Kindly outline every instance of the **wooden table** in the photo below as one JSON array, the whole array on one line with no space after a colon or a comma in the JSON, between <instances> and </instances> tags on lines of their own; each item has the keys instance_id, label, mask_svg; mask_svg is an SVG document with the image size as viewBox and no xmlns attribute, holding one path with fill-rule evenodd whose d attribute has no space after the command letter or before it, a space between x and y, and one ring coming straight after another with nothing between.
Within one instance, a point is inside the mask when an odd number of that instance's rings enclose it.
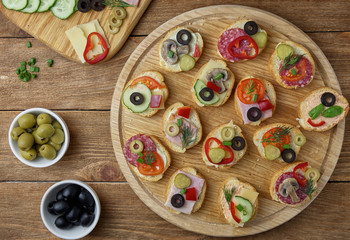
<instances>
[{"instance_id":1,"label":"wooden table","mask_svg":"<svg viewBox=\"0 0 350 240\"><path fill-rule=\"evenodd\" d=\"M186 11L196 8L218 4L240 4L259 8L276 14L288 20L306 32L319 46L328 58L336 73L344 95L350 100L350 31L350 2L345 0L323 1L277 1L240 0L236 1L222 0L193 1L179 0L170 6L170 1L162 0L155 0L151 4L121 51L113 58L106 63L94 66L87 66L67 60L21 30L0 14L0 133L0 193L0 239L53 239L54 237L45 227L41 220L39 208L41 199L47 188L57 181L68 179L76 179L88 182L99 195L102 207L101 217L96 229L85 239L115 239L138 238L165 239L170 238L193 239L212 239L210 237L183 230L167 222L147 208L133 192L124 178L115 159L110 136L110 108L112 95L119 73L129 56L138 44L154 29L166 21ZM350 239L350 153L350 132L347 128L341 154L336 168L328 184L314 202L300 214L288 222L270 231L249 237L249 239L296 239ZM8 144L7 136L10 123L19 112L32 107L44 107L55 111L62 116L70 128L71 140L70 147L64 158L53 166L42 169L31 168L18 161L12 153ZM28 60L35 57L41 70L37 78L25 83L18 80L15 71L21 61ZM54 59L55 63L52 68L45 67L48 58ZM32 42L32 48L26 48L26 41ZM347 127L350 123L349 117L346 122Z\"/></svg>"}]
</instances>

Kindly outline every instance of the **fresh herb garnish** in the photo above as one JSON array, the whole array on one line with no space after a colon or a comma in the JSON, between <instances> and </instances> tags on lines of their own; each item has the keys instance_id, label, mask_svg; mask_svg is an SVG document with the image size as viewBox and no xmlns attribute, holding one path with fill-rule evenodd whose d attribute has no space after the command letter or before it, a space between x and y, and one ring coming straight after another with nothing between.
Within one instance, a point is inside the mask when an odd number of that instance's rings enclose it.
<instances>
[{"instance_id":1,"label":"fresh herb garnish","mask_svg":"<svg viewBox=\"0 0 350 240\"><path fill-rule=\"evenodd\" d=\"M287 127L283 125L284 126L277 126L275 133L271 128L271 136L267 138L264 136L262 140L262 143L266 142L269 143L278 143L282 141L285 137L285 136L289 134L289 133L292 128L293 127Z\"/></svg>"},{"instance_id":2,"label":"fresh herb garnish","mask_svg":"<svg viewBox=\"0 0 350 240\"><path fill-rule=\"evenodd\" d=\"M300 55L292 55L292 53L290 53L284 60L280 70L280 72L286 69L290 69L291 68L302 59L304 54Z\"/></svg>"},{"instance_id":3,"label":"fresh herb garnish","mask_svg":"<svg viewBox=\"0 0 350 240\"><path fill-rule=\"evenodd\" d=\"M316 190L318 188L314 187L314 183L312 179L307 179L305 186L305 187L304 191L302 188L302 190L310 199L310 200L312 199L312 195Z\"/></svg>"},{"instance_id":4,"label":"fresh herb garnish","mask_svg":"<svg viewBox=\"0 0 350 240\"><path fill-rule=\"evenodd\" d=\"M191 127L189 126L182 125L182 127L180 129L182 145L182 149L184 149L195 140L193 139L192 139L195 133Z\"/></svg>"},{"instance_id":5,"label":"fresh herb garnish","mask_svg":"<svg viewBox=\"0 0 350 240\"><path fill-rule=\"evenodd\" d=\"M145 164L150 165L152 168L152 165L155 161L155 157L153 155L153 150L154 152L153 146L151 150L149 150L145 151L144 160L145 160Z\"/></svg>"},{"instance_id":6,"label":"fresh herb garnish","mask_svg":"<svg viewBox=\"0 0 350 240\"><path fill-rule=\"evenodd\" d=\"M234 186L232 189L229 190L227 189L226 188L224 185L223 190L222 188L226 201L230 207L231 199L232 201L232 196L235 190Z\"/></svg>"},{"instance_id":7,"label":"fresh herb garnish","mask_svg":"<svg viewBox=\"0 0 350 240\"><path fill-rule=\"evenodd\" d=\"M132 5L120 0L104 0L103 4L112 8L115 7L135 7L135 5Z\"/></svg>"},{"instance_id":8,"label":"fresh herb garnish","mask_svg":"<svg viewBox=\"0 0 350 240\"><path fill-rule=\"evenodd\" d=\"M255 89L254 90L255 86L255 83L253 82L251 77L250 76L250 80L247 86L246 85L247 93L245 94L249 95L253 95L251 94L253 93Z\"/></svg>"},{"instance_id":9,"label":"fresh herb garnish","mask_svg":"<svg viewBox=\"0 0 350 240\"><path fill-rule=\"evenodd\" d=\"M180 194L182 195L185 194L186 190L185 188L184 188L180 190Z\"/></svg>"},{"instance_id":10,"label":"fresh herb garnish","mask_svg":"<svg viewBox=\"0 0 350 240\"><path fill-rule=\"evenodd\" d=\"M142 164L144 163L144 160L140 157L136 160Z\"/></svg>"}]
</instances>

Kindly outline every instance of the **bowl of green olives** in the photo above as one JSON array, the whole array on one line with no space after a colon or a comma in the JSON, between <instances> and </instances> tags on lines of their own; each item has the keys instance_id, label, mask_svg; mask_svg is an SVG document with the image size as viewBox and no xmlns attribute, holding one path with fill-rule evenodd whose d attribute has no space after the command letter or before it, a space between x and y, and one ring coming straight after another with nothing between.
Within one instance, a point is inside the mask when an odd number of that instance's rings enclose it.
<instances>
[{"instance_id":1,"label":"bowl of green olives","mask_svg":"<svg viewBox=\"0 0 350 240\"><path fill-rule=\"evenodd\" d=\"M41 201L40 212L42 220L45 226L51 233L60 238L67 239L77 239L82 238L90 233L96 226L100 216L101 210L100 202L97 194L90 186L83 182L76 180L65 180L56 183L49 188L45 193Z\"/></svg>"},{"instance_id":2,"label":"bowl of green olives","mask_svg":"<svg viewBox=\"0 0 350 240\"><path fill-rule=\"evenodd\" d=\"M11 124L9 131L9 144L12 151L17 158L26 165L39 168L51 166L60 160L67 151L70 139L69 131L67 125L61 117L48 109L40 108L32 108L19 113Z\"/></svg>"}]
</instances>

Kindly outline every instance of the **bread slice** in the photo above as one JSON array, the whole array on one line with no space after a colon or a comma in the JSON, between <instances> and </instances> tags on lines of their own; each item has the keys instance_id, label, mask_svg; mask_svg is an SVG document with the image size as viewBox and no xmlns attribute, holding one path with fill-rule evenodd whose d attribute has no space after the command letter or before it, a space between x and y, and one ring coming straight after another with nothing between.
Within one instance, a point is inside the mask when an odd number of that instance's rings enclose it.
<instances>
[{"instance_id":1,"label":"bread slice","mask_svg":"<svg viewBox=\"0 0 350 240\"><path fill-rule=\"evenodd\" d=\"M196 61L200 58L201 55L203 50L204 44L202 37L199 33L194 33L191 29L184 27L180 26L174 28L170 30L160 42L158 46L158 50L160 61L159 60L160 65L164 70L172 72L181 72L182 70L180 67L179 61L175 64L170 64L163 60L161 52L163 43L163 42L168 39L172 39L176 42L178 46L182 45L178 43L176 39L176 35L179 31L183 29L187 30L192 33L192 39L190 43L189 44L190 50L189 55L193 57ZM198 46L199 56L200 57L194 57L193 56L196 44Z\"/></svg>"},{"instance_id":2,"label":"bread slice","mask_svg":"<svg viewBox=\"0 0 350 240\"><path fill-rule=\"evenodd\" d=\"M277 99L275 90L273 84L272 85L269 81L262 79L258 79L264 84L265 88L265 93L268 97L270 101L274 107L272 110L272 114L275 112ZM241 118L242 119L242 123L244 123L240 106L239 105L239 101L237 93L238 86L242 81L247 79L254 78L253 76L248 76L239 81L235 91L234 99L234 103L235 109L238 114ZM260 125L260 123L267 119L262 119L264 120L257 120L259 121L249 123L249 125L256 126Z\"/></svg>"},{"instance_id":3,"label":"bread slice","mask_svg":"<svg viewBox=\"0 0 350 240\"><path fill-rule=\"evenodd\" d=\"M183 148L176 145L168 139L164 130L169 118L172 113L177 113L177 108L185 106L181 102L175 103L169 107L168 108L165 112L163 116L162 125L162 131L164 135L164 138L166 143L173 151L183 153L188 149L192 148L193 147L197 144L198 144L202 137L202 126L197 111L193 108L191 106L191 109L190 116L188 120L193 124L195 125L197 129L196 136L193 142L188 146L184 149Z\"/></svg>"},{"instance_id":4,"label":"bread slice","mask_svg":"<svg viewBox=\"0 0 350 240\"><path fill-rule=\"evenodd\" d=\"M154 71L147 71L140 74L128 82L125 87L123 91L124 92L127 88L127 87L131 85L134 80L138 78L143 76L147 76L151 77L160 83L161 87L162 85L164 87L160 89L156 89L152 90L152 94L155 93L160 94L158 95L162 94L163 97L161 106L165 106L164 105L168 97L169 93L168 89L164 81L164 78L162 74L158 72ZM160 109L159 108L155 109L153 108L149 108L145 111L140 113L135 113L144 117L151 117L157 113ZM124 104L123 100L122 99L122 103L124 107L125 108L131 111L131 110L127 108Z\"/></svg>"},{"instance_id":5,"label":"bread slice","mask_svg":"<svg viewBox=\"0 0 350 240\"><path fill-rule=\"evenodd\" d=\"M244 155L247 149L247 142L242 133L242 131L240 127L236 125L234 125L232 119L231 121L225 124L219 126L215 128L210 132L206 138L203 143L201 154L202 155L202 159L207 166L216 168L217 169L222 169L229 168L238 163L238 162ZM213 137L217 138L221 141L224 141L223 140L220 135L221 131L224 127L230 127L234 128L235 132L235 136L239 136L244 138L246 143L245 148L239 151L234 151L236 150L231 149L234 153L234 159L232 163L224 165L224 164L220 165L214 164L209 161L205 153L205 144L209 138Z\"/></svg>"},{"instance_id":6,"label":"bread slice","mask_svg":"<svg viewBox=\"0 0 350 240\"><path fill-rule=\"evenodd\" d=\"M167 184L165 191L165 202L166 202L172 186L174 182L175 176L179 173L177 172L182 171L190 174L197 177L204 179L204 181L201 193L200 194L198 197L198 199L194 205L191 213L193 213L199 210L201 207L203 203L205 197L207 186L207 184L203 175L200 174L195 168L191 167L183 167L185 168L178 169L170 178ZM176 214L182 213L181 212L168 208L170 211Z\"/></svg>"},{"instance_id":7,"label":"bread slice","mask_svg":"<svg viewBox=\"0 0 350 240\"><path fill-rule=\"evenodd\" d=\"M310 131L320 131L318 132L326 131L332 128L345 118L347 116L349 109L349 104L346 98L331 88L327 87L323 87L312 91L305 96L300 102L298 108L298 118L300 126L304 129ZM336 117L332 118L326 118L322 116L317 117L314 121L316 123L323 121L325 121L325 124L319 127L315 127L311 126L308 122L309 117L308 113L315 107L321 103L320 99L323 93L329 92L335 95L336 99L335 105L341 106L343 109L343 113Z\"/></svg>"},{"instance_id":8,"label":"bread slice","mask_svg":"<svg viewBox=\"0 0 350 240\"><path fill-rule=\"evenodd\" d=\"M275 188L276 182L281 175L287 172L293 172L294 168L299 164L303 162L298 161L291 164L289 164L276 172L274 174L271 179L270 185L269 189L272 200L274 200L283 204L290 207L298 207L310 201L310 199L311 198L307 197L301 202L297 204L288 204L281 201L276 193ZM313 192L311 196L315 196L317 192L317 190ZM315 182L315 186L317 189L317 182Z\"/></svg>"},{"instance_id":9,"label":"bread slice","mask_svg":"<svg viewBox=\"0 0 350 240\"><path fill-rule=\"evenodd\" d=\"M299 44L291 41L284 41L277 44L274 51L271 56L269 60L268 65L269 70L273 76L274 78L282 87L290 89L295 89L302 86L290 86L284 83L279 73L280 65L283 60L280 59L277 54L277 48L279 44L287 44L293 47L294 53L300 55L304 55L305 58L309 60L312 65L313 70L311 79L308 84L310 84L313 79L315 75L315 63L310 53L306 48Z\"/></svg>"},{"instance_id":10,"label":"bread slice","mask_svg":"<svg viewBox=\"0 0 350 240\"><path fill-rule=\"evenodd\" d=\"M222 105L227 101L230 96L235 82L235 78L233 72L229 69L224 61L220 60L212 60L212 58L209 62L202 66L198 72L196 73L191 90L191 92L193 99L197 105L202 106L210 106L217 107ZM202 80L206 85L207 82L206 77L207 73L213 69L215 68L221 68L226 70L229 74L229 78L225 81L223 82L226 89L226 91L220 94L219 93L215 93L215 95L219 96L220 100L216 103L211 105L205 105L198 100L194 87L198 79Z\"/></svg>"},{"instance_id":11,"label":"bread slice","mask_svg":"<svg viewBox=\"0 0 350 240\"><path fill-rule=\"evenodd\" d=\"M229 29L235 28L239 28L244 30L244 25L249 21L255 21L251 19L242 18L244 19L238 19L219 34L219 38L223 33ZM230 61L226 59L221 55L221 54L218 47L218 43L217 45L217 51L220 57L227 61ZM264 50L267 44L264 44L266 45L262 48L259 48L258 56ZM259 29L258 32L265 32L267 36L267 32L264 30L258 25ZM244 59L240 60L235 62L244 62L250 60L248 59ZM235 39L231 39L232 41Z\"/></svg>"},{"instance_id":12,"label":"bread slice","mask_svg":"<svg viewBox=\"0 0 350 240\"><path fill-rule=\"evenodd\" d=\"M167 170L171 163L171 157L165 146L161 143L157 137L153 136L148 136L152 139L156 146L156 149L161 153L161 157L163 155L166 159L166 164L164 165L164 169L162 173L158 175L152 176L148 176L141 174L137 168L129 163L128 164L129 166L138 177L142 179L147 181L154 182L159 181L163 176L166 170Z\"/></svg>"},{"instance_id":13,"label":"bread slice","mask_svg":"<svg viewBox=\"0 0 350 240\"><path fill-rule=\"evenodd\" d=\"M219 189L218 198L218 206L220 214L221 215L225 218L226 222L233 226L234 227L243 227L244 223L242 223L238 224L232 217L231 212L228 212L226 199L223 191L224 187L231 189L233 187L235 187L234 195L233 193L232 198L236 196L240 196L240 192L242 188L257 192L255 188L250 183L238 180L236 177L231 177L224 181L224 182ZM258 207L258 197L253 204L254 210L254 212L252 218L248 221L250 221L256 216Z\"/></svg>"},{"instance_id":14,"label":"bread slice","mask_svg":"<svg viewBox=\"0 0 350 240\"><path fill-rule=\"evenodd\" d=\"M255 145L256 145L260 155L265 159L266 159L265 154L265 150L262 143L261 142L262 139L264 134L268 131L276 127L281 126L288 127L292 128L289 133L290 138L290 142L289 144L291 149L295 151L296 155L296 159L301 147L302 146L298 146L294 143L293 139L294 139L296 135L302 134L302 132L296 127L292 125L284 123L273 123L275 124L270 124L263 127L255 131L253 138L253 141ZM284 162L282 158L282 156L281 156L274 160L280 160L278 161Z\"/></svg>"}]
</instances>

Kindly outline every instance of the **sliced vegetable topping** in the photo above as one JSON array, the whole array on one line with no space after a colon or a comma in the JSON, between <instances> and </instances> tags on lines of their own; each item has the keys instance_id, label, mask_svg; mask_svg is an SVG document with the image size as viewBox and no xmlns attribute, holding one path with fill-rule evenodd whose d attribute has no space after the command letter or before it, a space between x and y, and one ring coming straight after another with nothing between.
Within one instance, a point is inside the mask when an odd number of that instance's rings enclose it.
<instances>
[{"instance_id":1,"label":"sliced vegetable topping","mask_svg":"<svg viewBox=\"0 0 350 240\"><path fill-rule=\"evenodd\" d=\"M143 143L139 140L133 140L130 144L129 146L132 153L133 152L135 154L142 153L142 152L144 148L144 147Z\"/></svg>"},{"instance_id":2,"label":"sliced vegetable topping","mask_svg":"<svg viewBox=\"0 0 350 240\"><path fill-rule=\"evenodd\" d=\"M252 217L254 212L254 208L251 202L248 200L240 196L235 196L236 203L238 204L236 207L239 211L241 215L241 222L244 223L248 222Z\"/></svg>"},{"instance_id":3,"label":"sliced vegetable topping","mask_svg":"<svg viewBox=\"0 0 350 240\"><path fill-rule=\"evenodd\" d=\"M226 158L223 158L220 162L216 163L215 164L219 164L219 165L223 164L227 164L231 163L234 159L234 154L231 148L227 146L224 146L219 139L212 137L205 142L205 153L209 161L214 164L215 163L211 159L209 154L210 148L210 146L213 141L217 143L216 144L219 146L216 148L220 148L222 149L230 154L230 156ZM226 156L226 153L225 154Z\"/></svg>"},{"instance_id":4,"label":"sliced vegetable topping","mask_svg":"<svg viewBox=\"0 0 350 240\"><path fill-rule=\"evenodd\" d=\"M246 35L237 38L230 43L228 47L228 50L231 56L234 57L242 59L254 59L258 54L259 50L257 45L255 41L250 36ZM248 42L251 49L248 53L243 47L240 47L245 43L243 42ZM251 50L254 49L254 51Z\"/></svg>"},{"instance_id":5,"label":"sliced vegetable topping","mask_svg":"<svg viewBox=\"0 0 350 240\"><path fill-rule=\"evenodd\" d=\"M279 44L277 47L276 52L277 50L277 55L281 60L285 60L287 57L293 55L294 51L293 47L287 44Z\"/></svg>"},{"instance_id":6,"label":"sliced vegetable topping","mask_svg":"<svg viewBox=\"0 0 350 240\"><path fill-rule=\"evenodd\" d=\"M186 189L185 195L185 199L189 201L196 201L197 199L196 189L194 187Z\"/></svg>"},{"instance_id":7,"label":"sliced vegetable topping","mask_svg":"<svg viewBox=\"0 0 350 240\"><path fill-rule=\"evenodd\" d=\"M129 86L124 90L122 98L124 105L133 112L138 113L140 113L146 111L149 107L151 101L152 93L150 89L144 84L141 83L133 86ZM141 94L144 99L142 104L138 105L134 105L134 99L137 103L137 104L141 101L140 96L141 95L136 94L136 95L132 93L137 93Z\"/></svg>"},{"instance_id":8,"label":"sliced vegetable topping","mask_svg":"<svg viewBox=\"0 0 350 240\"><path fill-rule=\"evenodd\" d=\"M179 134L180 130L179 126L174 122L171 122L167 124L165 130L167 135L171 136L171 137L175 136Z\"/></svg>"},{"instance_id":9,"label":"sliced vegetable topping","mask_svg":"<svg viewBox=\"0 0 350 240\"><path fill-rule=\"evenodd\" d=\"M208 81L207 83L207 87L214 91L218 93L220 92L221 88L214 83L215 82Z\"/></svg>"},{"instance_id":10,"label":"sliced vegetable topping","mask_svg":"<svg viewBox=\"0 0 350 240\"><path fill-rule=\"evenodd\" d=\"M274 107L274 105L269 101L271 100L266 99L264 100L262 100L258 102L259 107L262 112L267 110L275 108Z\"/></svg>"},{"instance_id":11,"label":"sliced vegetable topping","mask_svg":"<svg viewBox=\"0 0 350 240\"><path fill-rule=\"evenodd\" d=\"M199 49L198 45L196 43L195 50L193 56L194 58L198 58L200 56Z\"/></svg>"},{"instance_id":12,"label":"sliced vegetable topping","mask_svg":"<svg viewBox=\"0 0 350 240\"><path fill-rule=\"evenodd\" d=\"M242 222L241 221L237 215L236 217L235 209L235 205L233 201L231 201L230 206L230 208L231 214L234 220L238 223Z\"/></svg>"},{"instance_id":13,"label":"sliced vegetable topping","mask_svg":"<svg viewBox=\"0 0 350 240\"><path fill-rule=\"evenodd\" d=\"M246 144L245 140L244 138L240 136L233 137L231 146L235 151L239 151L245 148Z\"/></svg>"},{"instance_id":14,"label":"sliced vegetable topping","mask_svg":"<svg viewBox=\"0 0 350 240\"><path fill-rule=\"evenodd\" d=\"M249 21L245 23L244 27L244 31L249 35L253 35L257 33L259 29L257 23L253 21Z\"/></svg>"},{"instance_id":15,"label":"sliced vegetable topping","mask_svg":"<svg viewBox=\"0 0 350 240\"><path fill-rule=\"evenodd\" d=\"M135 92L130 95L130 99L131 103L132 103L137 106L142 104L142 102L143 104L145 99L144 97L141 93L137 92Z\"/></svg>"},{"instance_id":16,"label":"sliced vegetable topping","mask_svg":"<svg viewBox=\"0 0 350 240\"><path fill-rule=\"evenodd\" d=\"M303 134L299 134L295 136L293 140L294 140L294 143L298 146L303 146L306 142L306 138Z\"/></svg>"},{"instance_id":17,"label":"sliced vegetable topping","mask_svg":"<svg viewBox=\"0 0 350 240\"><path fill-rule=\"evenodd\" d=\"M144 151L143 153L143 157L138 158L144 161L137 161L137 168L141 174L148 176L152 176L161 174L163 172L164 168L164 162L161 156L155 151Z\"/></svg>"},{"instance_id":18,"label":"sliced vegetable topping","mask_svg":"<svg viewBox=\"0 0 350 240\"><path fill-rule=\"evenodd\" d=\"M188 119L190 115L191 109L191 107L189 106L182 106L184 107L180 107L177 109L177 113L178 115Z\"/></svg>"},{"instance_id":19,"label":"sliced vegetable topping","mask_svg":"<svg viewBox=\"0 0 350 240\"><path fill-rule=\"evenodd\" d=\"M83 12L83 13L87 12L91 10L91 4L90 0L79 0L77 4L77 7L78 11Z\"/></svg>"},{"instance_id":20,"label":"sliced vegetable topping","mask_svg":"<svg viewBox=\"0 0 350 240\"><path fill-rule=\"evenodd\" d=\"M152 90L157 89L161 89L165 87L166 86L161 85L158 81L151 77L147 76L144 76L137 78L133 80L133 82L129 85L133 86L139 83L145 84L148 88Z\"/></svg>"},{"instance_id":21,"label":"sliced vegetable topping","mask_svg":"<svg viewBox=\"0 0 350 240\"><path fill-rule=\"evenodd\" d=\"M329 107L330 107L334 105L336 101L336 99L335 95L329 92L326 92L322 94L321 98L321 102L324 106Z\"/></svg>"},{"instance_id":22,"label":"sliced vegetable topping","mask_svg":"<svg viewBox=\"0 0 350 240\"><path fill-rule=\"evenodd\" d=\"M223 189L222 188L225 198L225 199L227 203L230 207L231 214L234 220L238 223L240 223L241 220L236 216L235 211L235 205L233 201L232 202L232 197L235 190L235 188L234 187L230 189L226 189L226 186L224 186Z\"/></svg>"},{"instance_id":23,"label":"sliced vegetable topping","mask_svg":"<svg viewBox=\"0 0 350 240\"><path fill-rule=\"evenodd\" d=\"M101 11L105 8L104 1L105 0L91 0L91 6L93 10L97 11Z\"/></svg>"},{"instance_id":24,"label":"sliced vegetable topping","mask_svg":"<svg viewBox=\"0 0 350 240\"><path fill-rule=\"evenodd\" d=\"M107 44L105 40L100 34L96 32L93 32L89 34L87 38L87 44L83 55L86 62L90 64L95 64L103 60L107 55L109 50ZM97 37L98 38L98 42L97 44L101 47L102 51L102 53L90 56L88 56L91 51L95 48L94 44L92 40L93 37Z\"/></svg>"},{"instance_id":25,"label":"sliced vegetable topping","mask_svg":"<svg viewBox=\"0 0 350 240\"><path fill-rule=\"evenodd\" d=\"M231 141L235 136L235 132L234 128L230 127L226 127L222 128L222 129L220 133L221 137L223 140L224 141Z\"/></svg>"},{"instance_id":26,"label":"sliced vegetable topping","mask_svg":"<svg viewBox=\"0 0 350 240\"><path fill-rule=\"evenodd\" d=\"M290 142L290 138L289 134L291 129L293 129L291 127L287 127L283 125L284 126L279 126L272 129L268 131L264 134L261 142L262 142L264 148L268 145L273 145L277 147L282 151L282 148L283 144L289 144Z\"/></svg>"},{"instance_id":27,"label":"sliced vegetable topping","mask_svg":"<svg viewBox=\"0 0 350 240\"><path fill-rule=\"evenodd\" d=\"M180 119L177 119L177 126L179 126L179 127L183 125L183 123L182 118L178 118Z\"/></svg>"},{"instance_id":28,"label":"sliced vegetable topping","mask_svg":"<svg viewBox=\"0 0 350 240\"><path fill-rule=\"evenodd\" d=\"M212 105L218 102L220 99L215 93L211 101L205 101L204 98L203 100L199 94L202 89L205 88L206 88L206 86L202 81L198 79L195 84L194 86L194 90L196 94L198 101L205 105Z\"/></svg>"},{"instance_id":29,"label":"sliced vegetable topping","mask_svg":"<svg viewBox=\"0 0 350 240\"><path fill-rule=\"evenodd\" d=\"M247 112L247 117L250 121L255 122L261 119L262 115L262 111L258 108L257 107L254 107L250 108Z\"/></svg>"},{"instance_id":30,"label":"sliced vegetable topping","mask_svg":"<svg viewBox=\"0 0 350 240\"><path fill-rule=\"evenodd\" d=\"M191 184L191 179L189 177L182 173L180 173L176 175L174 180L174 184L176 188L181 189L189 187Z\"/></svg>"},{"instance_id":31,"label":"sliced vegetable topping","mask_svg":"<svg viewBox=\"0 0 350 240\"><path fill-rule=\"evenodd\" d=\"M294 150L292 149L285 149L282 153L282 157L283 161L287 162L285 163L290 163L294 162L296 158L296 154Z\"/></svg>"},{"instance_id":32,"label":"sliced vegetable topping","mask_svg":"<svg viewBox=\"0 0 350 240\"><path fill-rule=\"evenodd\" d=\"M171 201L172 206L176 208L180 208L184 205L185 201L184 197L180 194L176 194L172 196Z\"/></svg>"},{"instance_id":33,"label":"sliced vegetable topping","mask_svg":"<svg viewBox=\"0 0 350 240\"><path fill-rule=\"evenodd\" d=\"M192 34L187 30L185 29L180 30L177 34L176 37L177 42L183 45L187 45L191 42L192 38Z\"/></svg>"},{"instance_id":34,"label":"sliced vegetable topping","mask_svg":"<svg viewBox=\"0 0 350 240\"><path fill-rule=\"evenodd\" d=\"M251 36L256 43L257 43L259 49L260 48L264 48L266 46L267 40L267 36L266 32L257 32L256 34L252 35Z\"/></svg>"},{"instance_id":35,"label":"sliced vegetable topping","mask_svg":"<svg viewBox=\"0 0 350 240\"><path fill-rule=\"evenodd\" d=\"M226 154L224 149L220 148L211 148L209 151L209 156L212 162L215 163L220 163L225 156Z\"/></svg>"},{"instance_id":36,"label":"sliced vegetable topping","mask_svg":"<svg viewBox=\"0 0 350 240\"><path fill-rule=\"evenodd\" d=\"M277 147L273 145L266 145L264 148L265 156L267 160L274 160L281 156L281 150Z\"/></svg>"},{"instance_id":37,"label":"sliced vegetable topping","mask_svg":"<svg viewBox=\"0 0 350 240\"><path fill-rule=\"evenodd\" d=\"M237 88L237 92L239 100L243 103L248 104L253 104L253 103L258 102L264 98L265 94L265 87L263 83L259 79L253 78L249 78L251 79L246 79L240 82ZM253 100L253 98L255 94L257 95L256 100L255 102Z\"/></svg>"},{"instance_id":38,"label":"sliced vegetable topping","mask_svg":"<svg viewBox=\"0 0 350 240\"><path fill-rule=\"evenodd\" d=\"M114 7L112 11L113 17L114 15L117 19L122 20L126 18L127 14L126 10L122 7L115 7L115 9Z\"/></svg>"},{"instance_id":39,"label":"sliced vegetable topping","mask_svg":"<svg viewBox=\"0 0 350 240\"><path fill-rule=\"evenodd\" d=\"M205 101L211 101L214 97L214 93L212 89L208 87L203 88L202 90L200 90L199 94L200 98L201 98Z\"/></svg>"},{"instance_id":40,"label":"sliced vegetable topping","mask_svg":"<svg viewBox=\"0 0 350 240\"><path fill-rule=\"evenodd\" d=\"M314 127L318 127L324 125L325 123L325 121L321 121L318 123L316 123L312 122L312 121L310 117L307 121L310 125Z\"/></svg>"},{"instance_id":41,"label":"sliced vegetable topping","mask_svg":"<svg viewBox=\"0 0 350 240\"><path fill-rule=\"evenodd\" d=\"M296 166L295 167L293 171L293 175L294 177L301 186L305 187L306 182L306 178L304 176L306 169L308 165L308 163L306 162L302 163L301 163ZM298 171L301 171L301 173L298 173Z\"/></svg>"},{"instance_id":42,"label":"sliced vegetable topping","mask_svg":"<svg viewBox=\"0 0 350 240\"><path fill-rule=\"evenodd\" d=\"M192 69L195 65L195 59L191 56L187 54L186 54L180 57L180 59L179 64L182 71L188 71Z\"/></svg>"},{"instance_id":43,"label":"sliced vegetable topping","mask_svg":"<svg viewBox=\"0 0 350 240\"><path fill-rule=\"evenodd\" d=\"M318 169L314 168L310 168L306 170L305 174L305 178L308 180L313 180L311 181L317 182L320 177L320 173Z\"/></svg>"},{"instance_id":44,"label":"sliced vegetable topping","mask_svg":"<svg viewBox=\"0 0 350 240\"><path fill-rule=\"evenodd\" d=\"M319 104L319 105L315 107L308 113L311 119L312 120L313 120L319 116L324 110L324 108L325 108L323 104Z\"/></svg>"}]
</instances>

